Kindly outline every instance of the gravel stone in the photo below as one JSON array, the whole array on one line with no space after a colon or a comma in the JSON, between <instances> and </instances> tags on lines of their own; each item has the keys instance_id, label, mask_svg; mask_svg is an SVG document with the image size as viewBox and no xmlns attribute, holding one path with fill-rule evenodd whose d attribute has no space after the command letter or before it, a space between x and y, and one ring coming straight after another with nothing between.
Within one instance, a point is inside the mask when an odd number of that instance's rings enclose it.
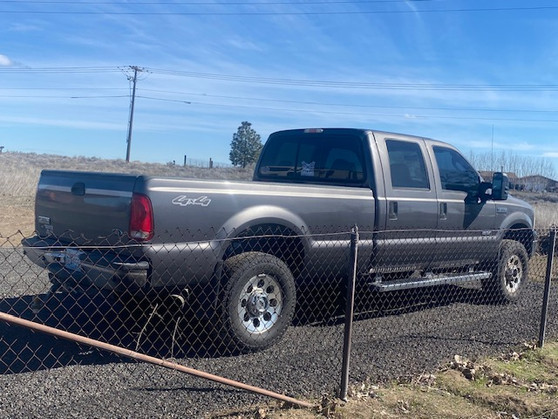
<instances>
[{"instance_id":1,"label":"gravel stone","mask_svg":"<svg viewBox=\"0 0 558 419\"><path fill-rule=\"evenodd\" d=\"M205 417L242 407L271 402L268 398L156 366L140 363L101 351L0 322L0 417L21 418L100 418ZM473 288L447 287L380 295L360 289L357 293L357 315L354 323L350 377L351 383L384 381L432 371L458 354L468 359L505 352L524 342L531 342L538 337L543 291L543 283L528 283L521 300L514 304L494 305L480 302L480 290ZM289 329L280 343L262 353L214 355L210 350L193 355L186 351L172 359L180 364L306 400L318 400L324 395L336 394L339 388L343 339L343 307L323 319L310 322L298 321ZM52 312L45 309L36 314L30 310L34 296L48 291L48 281L44 272L31 266L18 249L0 249L0 311L53 325L57 321L68 325L68 329L113 342L121 341L133 350L134 344L128 329L110 330L111 323L105 323L106 331L96 317L73 312L77 307L62 307ZM547 338L558 337L558 287L552 285ZM160 356L170 358L169 332L163 330ZM112 313L106 302L100 302L102 314ZM201 346L195 342L180 342L181 345Z\"/></svg>"}]
</instances>

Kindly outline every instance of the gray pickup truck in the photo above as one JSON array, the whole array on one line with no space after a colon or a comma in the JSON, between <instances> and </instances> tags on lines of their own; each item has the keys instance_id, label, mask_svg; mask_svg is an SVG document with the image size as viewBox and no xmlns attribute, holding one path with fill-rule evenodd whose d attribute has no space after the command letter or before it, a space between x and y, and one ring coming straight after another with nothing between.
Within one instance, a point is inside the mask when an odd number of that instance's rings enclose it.
<instances>
[{"instance_id":1,"label":"gray pickup truck","mask_svg":"<svg viewBox=\"0 0 558 419\"><path fill-rule=\"evenodd\" d=\"M36 197L36 236L23 240L26 255L37 264L48 269L54 287L73 284L117 291L138 290L162 294L185 290L211 289L211 300L233 343L247 349L261 349L277 343L293 319L299 282L305 277L328 278L346 272L349 241L347 233L355 224L360 230L358 276L366 279L374 290L381 292L442 284L478 281L501 301L515 301L527 279L528 260L536 248L533 209L526 203L508 195L507 175L495 172L492 182L485 182L455 147L443 142L407 135L359 129L297 129L271 133L261 153L252 182L236 182L46 170L41 174Z\"/></svg>"}]
</instances>

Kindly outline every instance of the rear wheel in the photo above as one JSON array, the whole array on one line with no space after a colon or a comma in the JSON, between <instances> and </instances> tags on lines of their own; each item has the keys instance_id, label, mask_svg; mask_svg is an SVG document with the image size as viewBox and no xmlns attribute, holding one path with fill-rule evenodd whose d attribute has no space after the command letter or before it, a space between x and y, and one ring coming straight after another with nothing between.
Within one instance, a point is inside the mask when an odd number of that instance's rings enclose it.
<instances>
[{"instance_id":1,"label":"rear wheel","mask_svg":"<svg viewBox=\"0 0 558 419\"><path fill-rule=\"evenodd\" d=\"M503 240L500 247L499 258L492 277L488 279L482 284L488 297L499 302L507 302L516 301L519 297L528 279L528 255L524 246L519 242L512 240Z\"/></svg>"},{"instance_id":2,"label":"rear wheel","mask_svg":"<svg viewBox=\"0 0 558 419\"><path fill-rule=\"evenodd\" d=\"M273 345L279 341L291 323L295 312L296 295L294 278L287 265L275 256L258 252L249 252L234 256L225 261L226 283L223 290L222 307L222 318L228 341L241 350L261 350Z\"/></svg>"}]
</instances>

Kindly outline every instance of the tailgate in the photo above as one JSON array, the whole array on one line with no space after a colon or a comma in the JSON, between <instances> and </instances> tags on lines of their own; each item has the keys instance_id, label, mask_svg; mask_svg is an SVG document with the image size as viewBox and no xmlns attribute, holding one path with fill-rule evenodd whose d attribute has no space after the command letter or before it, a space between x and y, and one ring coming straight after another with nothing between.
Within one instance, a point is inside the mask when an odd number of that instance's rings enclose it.
<instances>
[{"instance_id":1,"label":"tailgate","mask_svg":"<svg viewBox=\"0 0 558 419\"><path fill-rule=\"evenodd\" d=\"M36 230L40 236L54 236L60 238L71 238L79 244L94 242L106 244L120 240L120 236L127 234L129 226L130 206L132 195L137 178L135 175L45 170L41 174L36 197L35 216Z\"/></svg>"}]
</instances>

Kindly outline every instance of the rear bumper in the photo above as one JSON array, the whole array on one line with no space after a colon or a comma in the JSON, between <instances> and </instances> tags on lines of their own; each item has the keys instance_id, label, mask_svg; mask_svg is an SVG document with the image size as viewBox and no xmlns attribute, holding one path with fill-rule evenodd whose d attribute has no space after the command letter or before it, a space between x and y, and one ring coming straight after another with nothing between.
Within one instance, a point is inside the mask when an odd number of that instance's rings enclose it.
<instances>
[{"instance_id":1,"label":"rear bumper","mask_svg":"<svg viewBox=\"0 0 558 419\"><path fill-rule=\"evenodd\" d=\"M34 263L46 269L52 274L51 278L55 283L73 285L85 288L91 286L106 290L126 290L144 288L148 286L148 275L150 268L149 263L145 260L135 260L132 256L120 254L109 248L95 247L82 248L70 246L63 246L51 239L44 239L36 236L22 240L25 255Z\"/></svg>"}]
</instances>

